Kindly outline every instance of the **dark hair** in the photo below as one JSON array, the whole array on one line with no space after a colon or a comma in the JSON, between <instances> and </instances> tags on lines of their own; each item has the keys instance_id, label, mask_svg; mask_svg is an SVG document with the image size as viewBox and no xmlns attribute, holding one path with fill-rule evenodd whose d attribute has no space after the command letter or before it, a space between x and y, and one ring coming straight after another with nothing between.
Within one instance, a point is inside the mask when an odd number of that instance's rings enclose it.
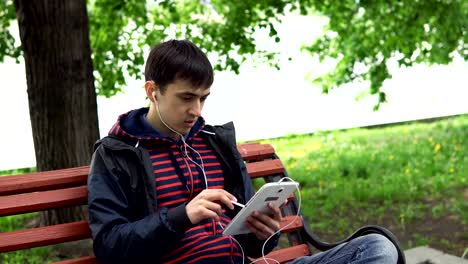
<instances>
[{"instance_id":1,"label":"dark hair","mask_svg":"<svg viewBox=\"0 0 468 264\"><path fill-rule=\"evenodd\" d=\"M160 88L162 93L164 92L168 85L179 79L189 81L193 86L198 87L209 88L213 82L213 68L206 55L195 45L191 42L186 40L168 40L170 41L163 42L153 47L147 59L145 69L145 77L146 81L154 81Z\"/></svg>"}]
</instances>

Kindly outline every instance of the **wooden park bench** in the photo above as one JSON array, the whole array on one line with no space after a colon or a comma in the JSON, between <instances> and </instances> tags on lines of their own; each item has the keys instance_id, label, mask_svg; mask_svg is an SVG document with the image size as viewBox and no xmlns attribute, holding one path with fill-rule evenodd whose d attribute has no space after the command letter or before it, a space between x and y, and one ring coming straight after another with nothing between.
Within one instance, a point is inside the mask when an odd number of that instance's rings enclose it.
<instances>
[{"instance_id":1,"label":"wooden park bench","mask_svg":"<svg viewBox=\"0 0 468 264\"><path fill-rule=\"evenodd\" d=\"M75 168L0 177L0 217L42 211L46 210L87 204L87 182L89 166ZM9 232L0 233L0 253L63 243L91 238L91 232L86 221L79 221L70 223L47 226ZM302 216L296 217L298 204L294 196L290 196L290 202L282 209L283 217L282 226L289 225L281 232L287 239L280 240L286 242L265 257L284 263L301 256L310 255L313 246L319 250L327 250L335 245L321 242L304 227ZM266 182L277 181L286 175L285 168L271 145L257 143L239 144L238 149L246 163L247 169L252 178L264 178ZM78 258L56 262L63 264L78 264L98 263L94 256L83 256ZM350 236L354 237L373 232L371 228L363 229ZM267 263L262 260L255 263Z\"/></svg>"}]
</instances>

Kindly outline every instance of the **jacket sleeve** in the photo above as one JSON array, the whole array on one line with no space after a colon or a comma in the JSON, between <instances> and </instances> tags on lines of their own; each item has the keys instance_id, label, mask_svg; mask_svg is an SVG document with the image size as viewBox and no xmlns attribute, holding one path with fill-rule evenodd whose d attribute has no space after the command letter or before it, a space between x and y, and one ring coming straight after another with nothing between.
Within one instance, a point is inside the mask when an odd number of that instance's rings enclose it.
<instances>
[{"instance_id":1,"label":"jacket sleeve","mask_svg":"<svg viewBox=\"0 0 468 264\"><path fill-rule=\"evenodd\" d=\"M160 259L163 254L167 253L169 248L180 239L190 224L183 205L172 210L163 209L140 219L135 219L130 205L131 197L127 194L131 191L129 186L122 179L122 175L118 176L113 161L106 152L105 148L101 145L94 153L91 165L88 181L88 201L89 223L92 234L94 251L101 263L127 263L150 258L154 260Z\"/></svg>"}]
</instances>

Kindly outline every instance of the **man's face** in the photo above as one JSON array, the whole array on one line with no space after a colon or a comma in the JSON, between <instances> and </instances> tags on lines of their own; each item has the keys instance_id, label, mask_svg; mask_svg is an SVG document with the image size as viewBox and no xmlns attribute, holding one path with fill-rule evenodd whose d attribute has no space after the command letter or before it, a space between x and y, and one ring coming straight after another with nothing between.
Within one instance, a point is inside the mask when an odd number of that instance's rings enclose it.
<instances>
[{"instance_id":1,"label":"man's face","mask_svg":"<svg viewBox=\"0 0 468 264\"><path fill-rule=\"evenodd\" d=\"M157 103L159 107L159 112L161 117L165 124L183 135L187 134L200 116L206 99L210 93L210 88L200 87L195 87L185 80L176 80L176 81L168 85L164 93L162 95L160 90L158 89L156 93ZM162 124L161 124L160 129L169 136L173 136L175 133Z\"/></svg>"}]
</instances>

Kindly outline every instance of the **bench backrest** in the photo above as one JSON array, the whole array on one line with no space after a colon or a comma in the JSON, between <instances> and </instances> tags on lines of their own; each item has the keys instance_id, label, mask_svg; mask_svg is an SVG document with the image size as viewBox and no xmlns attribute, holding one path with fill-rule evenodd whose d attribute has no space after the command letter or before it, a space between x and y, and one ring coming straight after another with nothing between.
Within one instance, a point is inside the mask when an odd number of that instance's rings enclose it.
<instances>
[{"instance_id":1,"label":"bench backrest","mask_svg":"<svg viewBox=\"0 0 468 264\"><path fill-rule=\"evenodd\" d=\"M87 205L87 181L89 166L75 168L19 175L0 177L0 217L59 208L83 205ZM0 253L62 243L90 238L91 234L87 221L79 221L70 223L34 228L10 232L0 233ZM285 176L285 169L282 163L277 157L272 146L267 144L252 143L238 145L238 149L244 160L251 178L264 178L266 182L276 181ZM303 227L302 218L296 217L297 209L295 198L291 195L289 204L282 209L283 215L282 227L289 225L282 231L287 238L287 245L270 253L266 257L285 263L300 256L308 255L310 252L301 231ZM90 255L79 258L60 262L61 263L97 263L96 259ZM255 263L268 263L262 260Z\"/></svg>"}]
</instances>

